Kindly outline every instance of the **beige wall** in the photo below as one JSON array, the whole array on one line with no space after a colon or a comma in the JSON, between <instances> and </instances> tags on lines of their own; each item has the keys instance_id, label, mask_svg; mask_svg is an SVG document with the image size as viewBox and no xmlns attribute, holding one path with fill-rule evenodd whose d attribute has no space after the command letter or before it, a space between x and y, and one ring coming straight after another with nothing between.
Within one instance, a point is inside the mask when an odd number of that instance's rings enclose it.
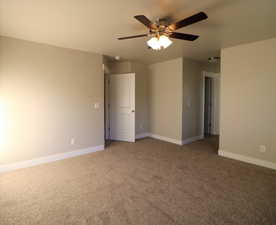
<instances>
[{"instance_id":1,"label":"beige wall","mask_svg":"<svg viewBox=\"0 0 276 225\"><path fill-rule=\"evenodd\" d=\"M101 55L66 49L14 39L1 37L0 42L0 135L0 164L8 163L40 157L104 144L103 81L102 59ZM92 104L96 102L101 103L99 109L94 109ZM73 136L75 139L75 144L71 145L70 140Z\"/></svg>"},{"instance_id":2,"label":"beige wall","mask_svg":"<svg viewBox=\"0 0 276 225\"><path fill-rule=\"evenodd\" d=\"M135 124L136 134L140 134L144 133L149 132L149 95L148 74L149 74L148 70L148 66L145 65L137 62L132 62L131 65L131 70L136 74L135 81L135 112L136 110L135 119Z\"/></svg>"},{"instance_id":3,"label":"beige wall","mask_svg":"<svg viewBox=\"0 0 276 225\"><path fill-rule=\"evenodd\" d=\"M220 149L229 152L251 157L276 163L276 38L267 40L228 48L222 50L222 59L221 64L222 68L221 97L221 112ZM266 145L267 150L264 154L259 151L259 145Z\"/></svg>"},{"instance_id":4,"label":"beige wall","mask_svg":"<svg viewBox=\"0 0 276 225\"><path fill-rule=\"evenodd\" d=\"M202 132L201 125L201 119L202 113L201 115L202 105L202 64L196 61L188 59L183 59L183 108L182 131L182 140L198 136L200 136Z\"/></svg>"},{"instance_id":5,"label":"beige wall","mask_svg":"<svg viewBox=\"0 0 276 225\"><path fill-rule=\"evenodd\" d=\"M201 128L202 89L202 71L203 65L199 62L184 58L179 58L177 59L163 62L150 65L149 87L150 99L149 105L150 109L150 133L174 139L180 141L195 137L201 136L202 129Z\"/></svg>"},{"instance_id":6,"label":"beige wall","mask_svg":"<svg viewBox=\"0 0 276 225\"><path fill-rule=\"evenodd\" d=\"M176 59L167 61L150 65L149 68L149 100L150 114L149 118L150 124L150 131L151 133L180 141L182 140L182 88L183 80L182 74L183 70L182 67L183 65L182 58L178 58Z\"/></svg>"},{"instance_id":7,"label":"beige wall","mask_svg":"<svg viewBox=\"0 0 276 225\"><path fill-rule=\"evenodd\" d=\"M202 65L202 69L207 72L220 73L220 63L210 63L206 62L208 63L203 63Z\"/></svg>"},{"instance_id":8,"label":"beige wall","mask_svg":"<svg viewBox=\"0 0 276 225\"><path fill-rule=\"evenodd\" d=\"M133 72L132 67L132 63L129 61L122 61L124 62L116 61L111 61L113 62L109 62L109 70L110 74L116 74L129 73Z\"/></svg>"},{"instance_id":9,"label":"beige wall","mask_svg":"<svg viewBox=\"0 0 276 225\"><path fill-rule=\"evenodd\" d=\"M218 75L214 78L213 79L213 104L212 121L213 121L212 128L212 134L217 135L219 135L220 126L219 121L220 123L220 84L221 80L220 79L220 75Z\"/></svg>"}]
</instances>

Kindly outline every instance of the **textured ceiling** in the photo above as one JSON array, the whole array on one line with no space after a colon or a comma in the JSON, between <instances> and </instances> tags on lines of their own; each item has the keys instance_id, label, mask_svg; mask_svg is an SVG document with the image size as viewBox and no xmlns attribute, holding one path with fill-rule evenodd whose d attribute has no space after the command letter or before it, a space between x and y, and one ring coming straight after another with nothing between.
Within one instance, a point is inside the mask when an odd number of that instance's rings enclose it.
<instances>
[{"instance_id":1,"label":"textured ceiling","mask_svg":"<svg viewBox=\"0 0 276 225\"><path fill-rule=\"evenodd\" d=\"M111 56L119 55L124 59L140 61L146 63L151 63L182 56L205 62L209 56L219 55L219 50L224 47L276 37L276 0L169 0L55 0L0 0L0 35L7 36L64 47L100 53ZM152 20L170 15L176 20L190 16L200 11L204 11L209 15L209 19L182 29L178 31L200 35L199 39L194 42L175 40L172 46L162 51L156 51L148 50L146 44L146 38L118 41L116 37L146 33L147 29L133 18L134 15L143 14Z\"/></svg>"}]
</instances>

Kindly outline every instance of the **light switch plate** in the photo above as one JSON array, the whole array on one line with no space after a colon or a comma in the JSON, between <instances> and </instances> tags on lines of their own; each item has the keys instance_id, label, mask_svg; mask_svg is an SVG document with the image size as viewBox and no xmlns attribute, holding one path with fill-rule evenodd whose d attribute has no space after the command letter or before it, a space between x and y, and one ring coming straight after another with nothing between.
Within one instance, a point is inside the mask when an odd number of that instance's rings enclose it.
<instances>
[{"instance_id":1,"label":"light switch plate","mask_svg":"<svg viewBox=\"0 0 276 225\"><path fill-rule=\"evenodd\" d=\"M264 145L260 145L259 147L259 151L262 153L266 152L266 146Z\"/></svg>"},{"instance_id":2,"label":"light switch plate","mask_svg":"<svg viewBox=\"0 0 276 225\"><path fill-rule=\"evenodd\" d=\"M101 106L100 105L99 103L94 103L94 108L97 109Z\"/></svg>"}]
</instances>

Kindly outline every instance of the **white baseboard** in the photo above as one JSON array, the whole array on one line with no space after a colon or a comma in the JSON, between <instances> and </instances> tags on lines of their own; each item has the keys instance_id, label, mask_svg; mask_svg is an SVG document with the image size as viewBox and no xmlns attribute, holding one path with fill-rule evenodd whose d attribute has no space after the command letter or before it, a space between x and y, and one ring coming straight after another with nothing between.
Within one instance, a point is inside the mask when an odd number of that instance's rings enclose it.
<instances>
[{"instance_id":1,"label":"white baseboard","mask_svg":"<svg viewBox=\"0 0 276 225\"><path fill-rule=\"evenodd\" d=\"M182 145L188 144L199 140L203 139L203 135L199 135L201 136L196 136L192 137L182 140Z\"/></svg>"},{"instance_id":2,"label":"white baseboard","mask_svg":"<svg viewBox=\"0 0 276 225\"><path fill-rule=\"evenodd\" d=\"M172 143L179 145L182 145L182 141L180 140L178 140L162 136L154 134L149 134L149 138L150 137L161 140Z\"/></svg>"},{"instance_id":3,"label":"white baseboard","mask_svg":"<svg viewBox=\"0 0 276 225\"><path fill-rule=\"evenodd\" d=\"M276 170L276 163L271 162L263 160L258 159L251 157L238 154L229 152L223 150L219 150L217 154L223 157L229 158L241 161L248 163L253 164L264 167Z\"/></svg>"},{"instance_id":4,"label":"white baseboard","mask_svg":"<svg viewBox=\"0 0 276 225\"><path fill-rule=\"evenodd\" d=\"M65 159L91 153L99 151L104 150L104 145L100 145L98 146L90 147L73 151L63 153L37 158L30 160L18 162L10 164L8 164L0 165L0 173L11 171L18 169L30 167L42 164L51 162Z\"/></svg>"},{"instance_id":5,"label":"white baseboard","mask_svg":"<svg viewBox=\"0 0 276 225\"><path fill-rule=\"evenodd\" d=\"M181 141L181 140L174 139L162 136L156 134L148 133L141 133L136 135L136 139L144 138L146 137L150 137L161 140L172 143L179 145L182 145L194 142L195 141L203 139L203 136L202 135L189 138Z\"/></svg>"},{"instance_id":6,"label":"white baseboard","mask_svg":"<svg viewBox=\"0 0 276 225\"><path fill-rule=\"evenodd\" d=\"M151 134L146 132L144 133L136 134L135 138L137 139L146 138L144 137L149 137L150 135Z\"/></svg>"}]
</instances>

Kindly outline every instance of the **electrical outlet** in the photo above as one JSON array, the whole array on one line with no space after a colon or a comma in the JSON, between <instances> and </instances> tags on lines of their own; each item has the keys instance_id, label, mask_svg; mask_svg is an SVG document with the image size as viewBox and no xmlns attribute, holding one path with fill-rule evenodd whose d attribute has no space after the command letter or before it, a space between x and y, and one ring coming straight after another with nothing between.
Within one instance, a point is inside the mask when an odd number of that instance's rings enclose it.
<instances>
[{"instance_id":1,"label":"electrical outlet","mask_svg":"<svg viewBox=\"0 0 276 225\"><path fill-rule=\"evenodd\" d=\"M264 153L266 152L266 146L264 145L260 145L259 148L259 152Z\"/></svg>"},{"instance_id":2,"label":"electrical outlet","mask_svg":"<svg viewBox=\"0 0 276 225\"><path fill-rule=\"evenodd\" d=\"M71 138L70 143L72 145L76 144L75 143L75 139L73 138Z\"/></svg>"},{"instance_id":3,"label":"electrical outlet","mask_svg":"<svg viewBox=\"0 0 276 225\"><path fill-rule=\"evenodd\" d=\"M140 124L140 129L143 129L144 127L143 123Z\"/></svg>"}]
</instances>

